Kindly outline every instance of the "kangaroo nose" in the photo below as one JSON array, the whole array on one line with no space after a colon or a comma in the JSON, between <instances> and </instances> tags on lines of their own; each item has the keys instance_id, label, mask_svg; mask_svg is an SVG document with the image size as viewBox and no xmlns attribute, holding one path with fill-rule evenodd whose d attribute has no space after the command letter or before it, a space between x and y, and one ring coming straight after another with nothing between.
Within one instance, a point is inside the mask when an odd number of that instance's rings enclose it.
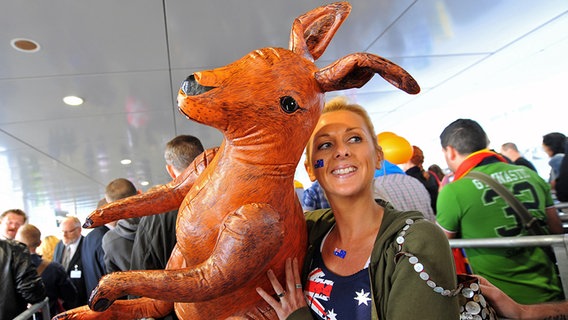
<instances>
[{"instance_id":1,"label":"kangaroo nose","mask_svg":"<svg viewBox=\"0 0 568 320\"><path fill-rule=\"evenodd\" d=\"M195 77L192 73L192 75L188 76L181 86L181 90L188 96L193 96L201 94L206 92L212 89L214 89L214 87L209 87L200 85L195 79Z\"/></svg>"}]
</instances>

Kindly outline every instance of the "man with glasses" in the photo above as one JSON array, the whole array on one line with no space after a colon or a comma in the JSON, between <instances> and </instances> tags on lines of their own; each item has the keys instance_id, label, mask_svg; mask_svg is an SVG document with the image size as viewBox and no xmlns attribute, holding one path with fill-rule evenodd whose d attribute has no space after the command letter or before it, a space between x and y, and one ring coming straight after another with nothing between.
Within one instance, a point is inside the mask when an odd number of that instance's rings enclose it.
<instances>
[{"instance_id":1,"label":"man with glasses","mask_svg":"<svg viewBox=\"0 0 568 320\"><path fill-rule=\"evenodd\" d=\"M78 291L78 296L75 305L63 305L65 309L70 309L79 306L87 304L88 300L87 299L83 271L83 266L81 260L81 252L82 242L84 237L81 234L81 222L76 216L66 217L60 224L60 228L62 235L62 239L57 245L55 249L53 261L62 264Z\"/></svg>"}]
</instances>

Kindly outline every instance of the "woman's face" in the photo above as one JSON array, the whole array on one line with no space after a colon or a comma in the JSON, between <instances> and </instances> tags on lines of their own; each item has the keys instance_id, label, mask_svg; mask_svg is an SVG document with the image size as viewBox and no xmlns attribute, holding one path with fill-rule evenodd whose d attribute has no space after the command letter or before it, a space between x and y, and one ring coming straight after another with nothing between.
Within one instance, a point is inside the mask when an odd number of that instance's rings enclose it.
<instances>
[{"instance_id":1,"label":"woman's face","mask_svg":"<svg viewBox=\"0 0 568 320\"><path fill-rule=\"evenodd\" d=\"M545 153L550 157L554 156L554 152L553 151L548 145L542 144L542 147Z\"/></svg>"},{"instance_id":2,"label":"woman's face","mask_svg":"<svg viewBox=\"0 0 568 320\"><path fill-rule=\"evenodd\" d=\"M358 195L363 192L368 192L372 194L372 183L375 170L380 162L379 153L373 142L372 135L361 116L350 111L341 110L332 112L324 113L321 117L315 129L312 142L311 169L319 183L325 191L328 198L335 195L349 197Z\"/></svg>"}]
</instances>

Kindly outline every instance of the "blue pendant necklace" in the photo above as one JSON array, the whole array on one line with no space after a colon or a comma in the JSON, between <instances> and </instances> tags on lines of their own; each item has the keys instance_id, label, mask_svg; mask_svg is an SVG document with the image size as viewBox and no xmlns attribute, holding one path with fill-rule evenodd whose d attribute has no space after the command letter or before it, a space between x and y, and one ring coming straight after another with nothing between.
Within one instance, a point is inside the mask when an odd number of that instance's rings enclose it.
<instances>
[{"instance_id":1,"label":"blue pendant necklace","mask_svg":"<svg viewBox=\"0 0 568 320\"><path fill-rule=\"evenodd\" d=\"M339 248L335 248L333 254L334 252L334 255L342 259L344 259L346 255L347 252L344 250Z\"/></svg>"}]
</instances>

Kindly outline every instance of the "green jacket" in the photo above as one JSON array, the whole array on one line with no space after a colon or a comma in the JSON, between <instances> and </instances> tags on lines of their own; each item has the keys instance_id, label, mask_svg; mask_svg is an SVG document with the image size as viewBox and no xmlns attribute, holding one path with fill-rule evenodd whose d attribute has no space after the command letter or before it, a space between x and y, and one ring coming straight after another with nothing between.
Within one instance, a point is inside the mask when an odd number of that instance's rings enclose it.
<instances>
[{"instance_id":1,"label":"green jacket","mask_svg":"<svg viewBox=\"0 0 568 320\"><path fill-rule=\"evenodd\" d=\"M404 320L411 319L459 319L458 297L447 297L435 292L425 281L421 279L406 256L395 258L399 250L396 240L405 225L408 218L415 221L406 232L402 251L415 255L424 266L424 270L437 285L449 290L456 289L456 280L454 260L446 236L438 226L424 219L422 214L415 211L403 212L395 210L389 203L379 202L385 208L383 220L373 248L369 270L371 282L373 309L372 319ZM315 250L319 250L322 240L325 235L335 223L334 217L331 209L323 209L306 213L309 239L307 253L302 272L302 282L305 283L309 272ZM287 319L313 319L308 307L298 310L290 315Z\"/></svg>"}]
</instances>

